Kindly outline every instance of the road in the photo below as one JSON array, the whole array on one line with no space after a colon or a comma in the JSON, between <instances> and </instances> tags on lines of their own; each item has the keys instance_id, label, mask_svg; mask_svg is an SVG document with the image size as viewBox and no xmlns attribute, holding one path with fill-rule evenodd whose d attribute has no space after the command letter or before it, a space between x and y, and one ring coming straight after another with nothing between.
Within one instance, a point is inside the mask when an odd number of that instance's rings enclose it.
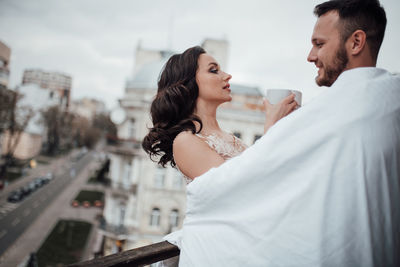
<instances>
[{"instance_id":1,"label":"road","mask_svg":"<svg viewBox=\"0 0 400 267\"><path fill-rule=\"evenodd\" d=\"M65 170L60 174L55 176L50 182L31 194L31 195L18 204L10 204L11 209L0 217L0 256L7 250L41 213L45 210L50 203L56 199L65 188L67 188L74 179L93 159L93 152L89 152L76 162L66 163L64 164Z\"/></svg>"}]
</instances>

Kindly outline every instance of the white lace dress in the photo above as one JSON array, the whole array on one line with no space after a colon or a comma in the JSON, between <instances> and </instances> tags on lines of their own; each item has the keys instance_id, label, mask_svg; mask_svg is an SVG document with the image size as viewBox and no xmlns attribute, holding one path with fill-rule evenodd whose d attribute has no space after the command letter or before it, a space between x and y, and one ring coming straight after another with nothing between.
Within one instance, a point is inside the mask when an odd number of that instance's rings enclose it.
<instances>
[{"instance_id":1,"label":"white lace dress","mask_svg":"<svg viewBox=\"0 0 400 267\"><path fill-rule=\"evenodd\" d=\"M199 137L204 141L214 150L225 160L229 160L229 159L238 155L246 149L247 147L241 140L232 134L224 137L216 134L205 135L199 134L195 135ZM181 172L187 184L193 180L186 176ZM180 171L178 167L176 168Z\"/></svg>"},{"instance_id":2,"label":"white lace dress","mask_svg":"<svg viewBox=\"0 0 400 267\"><path fill-rule=\"evenodd\" d=\"M204 141L214 150L222 157L227 160L238 155L246 149L247 147L240 139L233 135L228 135L224 137L216 134L207 135L195 134L199 137ZM164 240L168 241L168 242L180 247L181 237L181 230L173 232L164 237ZM177 267L179 263L179 256L174 257L157 263L156 266L159 267ZM186 176L181 172L187 184L193 181L192 179Z\"/></svg>"}]
</instances>

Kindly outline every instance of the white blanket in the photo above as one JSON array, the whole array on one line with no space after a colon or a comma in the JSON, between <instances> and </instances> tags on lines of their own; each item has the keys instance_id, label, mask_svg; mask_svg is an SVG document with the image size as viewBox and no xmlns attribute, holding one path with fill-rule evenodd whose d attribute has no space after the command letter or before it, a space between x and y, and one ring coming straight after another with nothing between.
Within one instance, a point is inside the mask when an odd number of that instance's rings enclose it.
<instances>
[{"instance_id":1,"label":"white blanket","mask_svg":"<svg viewBox=\"0 0 400 267\"><path fill-rule=\"evenodd\" d=\"M264 136L241 155L228 161L218 168L212 169L189 184L187 210L181 242L180 266L308 266L364 266L400 266L400 217L399 213L400 195L400 77L378 68L359 68L343 72L335 84L310 103L280 121Z\"/></svg>"}]
</instances>

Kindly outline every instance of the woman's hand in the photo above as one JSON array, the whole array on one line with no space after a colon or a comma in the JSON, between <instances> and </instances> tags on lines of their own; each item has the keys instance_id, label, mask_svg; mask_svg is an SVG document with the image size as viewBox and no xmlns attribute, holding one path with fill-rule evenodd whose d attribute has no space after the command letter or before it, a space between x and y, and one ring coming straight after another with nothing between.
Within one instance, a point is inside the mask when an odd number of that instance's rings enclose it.
<instances>
[{"instance_id":1,"label":"woman's hand","mask_svg":"<svg viewBox=\"0 0 400 267\"><path fill-rule=\"evenodd\" d=\"M263 102L266 114L266 119L264 127L264 133L266 133L269 128L273 125L279 120L289 114L298 107L298 104L295 100L295 94L291 94L283 99L278 103L274 105L270 104L268 100L266 99L265 98Z\"/></svg>"}]
</instances>

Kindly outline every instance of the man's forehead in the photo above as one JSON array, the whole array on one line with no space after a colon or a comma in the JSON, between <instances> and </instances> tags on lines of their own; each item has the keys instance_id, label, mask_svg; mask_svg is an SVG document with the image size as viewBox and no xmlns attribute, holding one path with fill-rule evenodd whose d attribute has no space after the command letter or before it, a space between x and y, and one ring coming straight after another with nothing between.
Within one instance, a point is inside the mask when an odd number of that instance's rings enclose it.
<instances>
[{"instance_id":1,"label":"man's forehead","mask_svg":"<svg viewBox=\"0 0 400 267\"><path fill-rule=\"evenodd\" d=\"M337 24L339 21L339 15L337 11L330 11L320 16L317 21L315 27L321 30L326 29L324 28L329 29L336 28Z\"/></svg>"},{"instance_id":2,"label":"man's forehead","mask_svg":"<svg viewBox=\"0 0 400 267\"><path fill-rule=\"evenodd\" d=\"M330 35L334 32L337 32L338 29L337 26L339 20L339 16L337 12L335 11L331 11L322 15L318 18L313 31L312 40L322 38L325 36Z\"/></svg>"}]
</instances>

